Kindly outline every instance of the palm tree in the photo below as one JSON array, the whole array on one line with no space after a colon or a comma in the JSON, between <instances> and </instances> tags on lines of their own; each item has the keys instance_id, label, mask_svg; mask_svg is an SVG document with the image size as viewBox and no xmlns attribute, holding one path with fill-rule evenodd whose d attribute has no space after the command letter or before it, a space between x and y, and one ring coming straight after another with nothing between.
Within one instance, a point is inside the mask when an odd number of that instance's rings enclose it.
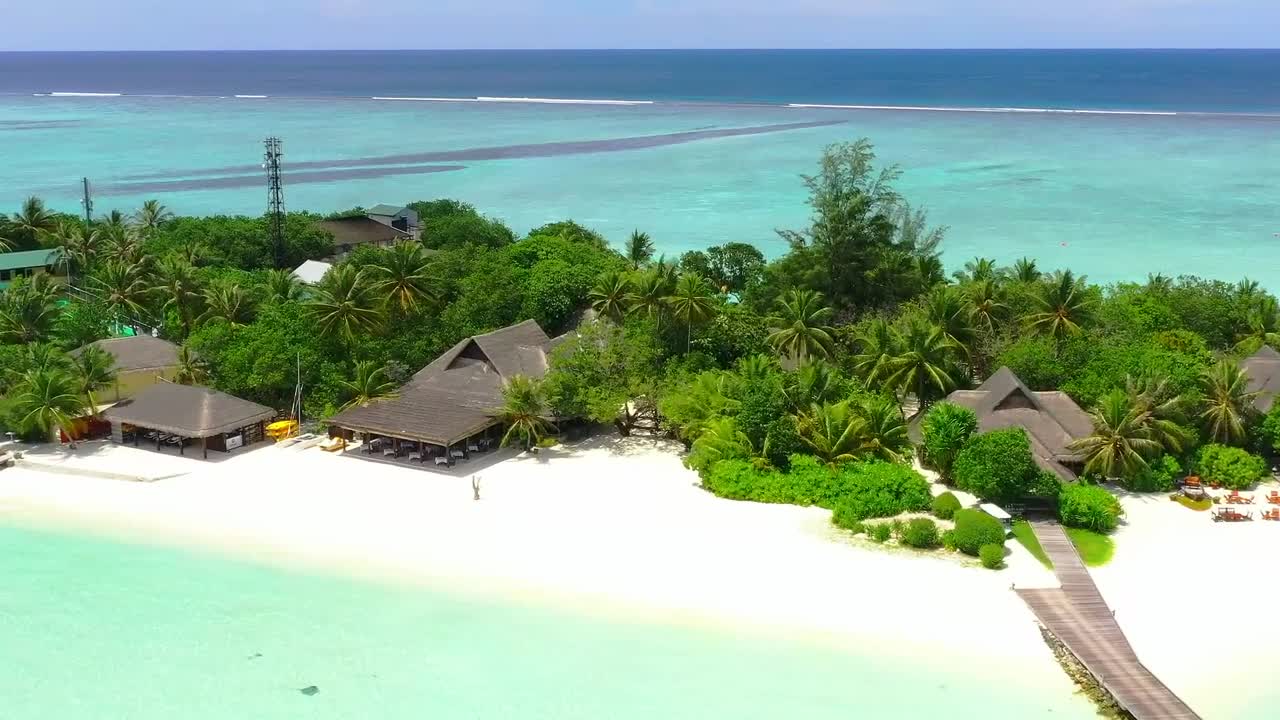
<instances>
[{"instance_id":1,"label":"palm tree","mask_svg":"<svg viewBox=\"0 0 1280 720\"><path fill-rule=\"evenodd\" d=\"M131 320L144 314L143 304L150 289L141 265L116 258L113 258L100 266L90 280L90 285L98 294L107 307L118 314L123 314L127 320Z\"/></svg>"},{"instance_id":2,"label":"palm tree","mask_svg":"<svg viewBox=\"0 0 1280 720\"><path fill-rule=\"evenodd\" d=\"M830 358L834 353L833 328L827 324L833 315L832 310L823 303L823 295L811 290L790 290L776 301L773 315L767 319L773 331L767 339L777 352L800 363L811 357Z\"/></svg>"},{"instance_id":3,"label":"palm tree","mask_svg":"<svg viewBox=\"0 0 1280 720\"><path fill-rule=\"evenodd\" d=\"M160 201L153 199L145 201L140 209L133 214L133 223L139 233L146 237L154 235L163 224L173 219L174 215Z\"/></svg>"},{"instance_id":4,"label":"palm tree","mask_svg":"<svg viewBox=\"0 0 1280 720\"><path fill-rule=\"evenodd\" d=\"M78 276L91 272L100 247L100 236L96 229L88 228L77 222L61 222L47 235L53 245L62 251L58 262L67 268L69 277L74 286Z\"/></svg>"},{"instance_id":5,"label":"palm tree","mask_svg":"<svg viewBox=\"0 0 1280 720\"><path fill-rule=\"evenodd\" d=\"M85 400L88 411L96 414L98 407L95 397L97 391L113 384L116 379L114 356L94 345L88 345L72 360L76 389Z\"/></svg>"},{"instance_id":6,"label":"palm tree","mask_svg":"<svg viewBox=\"0 0 1280 720\"><path fill-rule=\"evenodd\" d=\"M898 338L891 325L882 317L877 316L868 321L855 335L856 352L852 358L852 367L854 374L858 377L869 387L875 384L888 375L890 362L896 350Z\"/></svg>"},{"instance_id":7,"label":"palm tree","mask_svg":"<svg viewBox=\"0 0 1280 720\"><path fill-rule=\"evenodd\" d=\"M43 274L30 278L21 278L12 282L8 289L0 293L0 340L21 344L40 341L52 335L59 313L57 302L60 293L48 275Z\"/></svg>"},{"instance_id":8,"label":"palm tree","mask_svg":"<svg viewBox=\"0 0 1280 720\"><path fill-rule=\"evenodd\" d=\"M908 455L911 446L907 425L898 406L888 398L883 396L873 396L859 403L858 410L862 423L859 451L859 456L894 462L903 462Z\"/></svg>"},{"instance_id":9,"label":"palm tree","mask_svg":"<svg viewBox=\"0 0 1280 720\"><path fill-rule=\"evenodd\" d=\"M918 318L909 323L905 331L899 335L896 352L887 364L888 375L884 378L887 385L903 393L914 393L919 404L917 412L924 411L932 399L943 397L957 386L955 360L960 351L939 327Z\"/></svg>"},{"instance_id":10,"label":"palm tree","mask_svg":"<svg viewBox=\"0 0 1280 720\"><path fill-rule=\"evenodd\" d=\"M1224 359L1205 372L1202 381L1204 396L1204 410L1199 414L1212 441L1227 444L1240 444L1246 439L1248 419L1255 413L1253 403L1259 392L1248 390L1248 377L1236 364Z\"/></svg>"},{"instance_id":11,"label":"palm tree","mask_svg":"<svg viewBox=\"0 0 1280 720\"><path fill-rule=\"evenodd\" d=\"M437 294L431 284L428 259L421 245L416 242L401 242L383 252L379 263L369 266L368 270L372 275L372 291L384 298L384 303L389 307L398 307L401 312L409 312L417 308L420 303L434 300Z\"/></svg>"},{"instance_id":12,"label":"palm tree","mask_svg":"<svg viewBox=\"0 0 1280 720\"><path fill-rule=\"evenodd\" d=\"M1046 282L1041 284L1032 296L1037 309L1025 319L1031 331L1051 337L1057 346L1067 337L1080 333L1083 325L1092 319L1095 307L1094 299L1090 296L1083 276L1076 278L1070 270L1057 272Z\"/></svg>"},{"instance_id":13,"label":"palm tree","mask_svg":"<svg viewBox=\"0 0 1280 720\"><path fill-rule=\"evenodd\" d=\"M339 338L350 345L360 333L376 331L381 326L382 316L369 288L364 268L359 270L348 264L340 264L327 272L320 284L315 289L315 295L307 305L322 335Z\"/></svg>"},{"instance_id":14,"label":"palm tree","mask_svg":"<svg viewBox=\"0 0 1280 720\"><path fill-rule=\"evenodd\" d=\"M788 374L788 383L784 391L793 410L799 412L815 404L835 402L844 394L846 389L838 371L829 363L815 357L799 367L794 374Z\"/></svg>"},{"instance_id":15,"label":"palm tree","mask_svg":"<svg viewBox=\"0 0 1280 720\"><path fill-rule=\"evenodd\" d=\"M31 233L36 239L56 229L58 216L45 206L43 200L36 196L30 196L24 201L20 210L11 219L11 224L17 228Z\"/></svg>"},{"instance_id":16,"label":"palm tree","mask_svg":"<svg viewBox=\"0 0 1280 720\"><path fill-rule=\"evenodd\" d=\"M289 269L272 269L266 271L264 285L264 302L275 304L301 300L304 292L304 287L301 281Z\"/></svg>"},{"instance_id":17,"label":"palm tree","mask_svg":"<svg viewBox=\"0 0 1280 720\"><path fill-rule=\"evenodd\" d=\"M56 346L44 343L29 343L26 347L23 357L23 372L30 371L50 371L55 370L69 373L73 370L70 358ZM22 372L17 373L20 379Z\"/></svg>"},{"instance_id":18,"label":"palm tree","mask_svg":"<svg viewBox=\"0 0 1280 720\"><path fill-rule=\"evenodd\" d=\"M855 459L860 448L863 423L848 400L835 403L812 406L810 410L799 417L798 422L800 438L816 457L831 466Z\"/></svg>"},{"instance_id":19,"label":"palm tree","mask_svg":"<svg viewBox=\"0 0 1280 720\"><path fill-rule=\"evenodd\" d=\"M672 293L664 299L674 317L686 325L686 352L690 350L692 326L708 321L714 314L716 307L716 291L701 275L688 271L680 276Z\"/></svg>"},{"instance_id":20,"label":"palm tree","mask_svg":"<svg viewBox=\"0 0 1280 720\"><path fill-rule=\"evenodd\" d=\"M967 357L975 337L975 331L971 318L971 313L964 296L956 287L937 287L928 297L925 307L927 319L941 330L945 338ZM987 280L980 283L992 282Z\"/></svg>"},{"instance_id":21,"label":"palm tree","mask_svg":"<svg viewBox=\"0 0 1280 720\"><path fill-rule=\"evenodd\" d=\"M1237 335L1236 351L1250 353L1265 345L1280 347L1280 309L1275 298L1268 295L1259 295L1254 299L1246 317L1247 330Z\"/></svg>"},{"instance_id":22,"label":"palm tree","mask_svg":"<svg viewBox=\"0 0 1280 720\"><path fill-rule=\"evenodd\" d=\"M1042 278L1042 273L1038 268L1035 260L1025 257L1016 260L1012 268L1012 278L1018 282L1028 284L1037 282Z\"/></svg>"},{"instance_id":23,"label":"palm tree","mask_svg":"<svg viewBox=\"0 0 1280 720\"><path fill-rule=\"evenodd\" d=\"M256 310L253 298L238 284L228 281L219 281L210 285L202 295L206 309L199 321L202 324L214 319L223 319L233 327L247 325L252 322Z\"/></svg>"},{"instance_id":24,"label":"palm tree","mask_svg":"<svg viewBox=\"0 0 1280 720\"><path fill-rule=\"evenodd\" d=\"M179 346L177 358L177 368L174 379L176 383L188 385L201 385L208 379L208 369L206 364L187 344Z\"/></svg>"},{"instance_id":25,"label":"palm tree","mask_svg":"<svg viewBox=\"0 0 1280 720\"><path fill-rule=\"evenodd\" d=\"M624 256L631 264L633 270L641 268L651 260L655 251L653 242L648 234L635 229L625 243Z\"/></svg>"},{"instance_id":26,"label":"palm tree","mask_svg":"<svg viewBox=\"0 0 1280 720\"><path fill-rule=\"evenodd\" d=\"M526 451L537 444L550 428L550 424L543 417L545 410L540 388L535 381L522 375L516 375L509 380L503 390L504 403L497 416L508 428L501 441L501 445L505 447L513 440L519 440Z\"/></svg>"},{"instance_id":27,"label":"palm tree","mask_svg":"<svg viewBox=\"0 0 1280 720\"><path fill-rule=\"evenodd\" d=\"M963 270L954 273L955 278L962 283L999 279L1000 272L994 259L976 257L965 263Z\"/></svg>"},{"instance_id":28,"label":"palm tree","mask_svg":"<svg viewBox=\"0 0 1280 720\"><path fill-rule=\"evenodd\" d=\"M164 299L163 308L166 312L171 310L177 314L183 326L184 337L190 335L192 328L192 319L202 298L199 280L195 268L180 256L174 255L160 259L153 276L154 291Z\"/></svg>"},{"instance_id":29,"label":"palm tree","mask_svg":"<svg viewBox=\"0 0 1280 720\"><path fill-rule=\"evenodd\" d=\"M632 286L629 278L625 273L614 271L609 271L602 274L593 288L589 291L588 296L592 309L600 316L608 318L616 322L621 322L627 311L629 299L632 291Z\"/></svg>"},{"instance_id":30,"label":"palm tree","mask_svg":"<svg viewBox=\"0 0 1280 720\"><path fill-rule=\"evenodd\" d=\"M673 277L663 269L661 262L658 265L643 272L632 280L632 289L627 298L628 312L653 319L657 327L661 327L662 317L666 308L665 298L669 296L674 286Z\"/></svg>"},{"instance_id":31,"label":"palm tree","mask_svg":"<svg viewBox=\"0 0 1280 720\"><path fill-rule=\"evenodd\" d=\"M993 334L998 326L1007 318L1010 309L1006 301L1006 294L1002 285L993 280L983 280L969 285L964 292L968 302L970 320L980 331L988 335Z\"/></svg>"},{"instance_id":32,"label":"palm tree","mask_svg":"<svg viewBox=\"0 0 1280 720\"><path fill-rule=\"evenodd\" d=\"M690 452L685 461L687 467L697 470L703 469L720 460L740 458L752 458L758 455L749 437L739 429L733 417L715 417L708 419L690 448Z\"/></svg>"},{"instance_id":33,"label":"palm tree","mask_svg":"<svg viewBox=\"0 0 1280 720\"><path fill-rule=\"evenodd\" d=\"M71 436L73 420L81 414L84 406L81 394L77 392L76 383L72 376L63 369L29 370L19 383L12 397L11 411L21 427L28 432L38 430L51 440L59 428Z\"/></svg>"},{"instance_id":34,"label":"palm tree","mask_svg":"<svg viewBox=\"0 0 1280 720\"><path fill-rule=\"evenodd\" d=\"M915 273L919 281L922 290L928 290L948 282L941 260L937 254L914 255Z\"/></svg>"},{"instance_id":35,"label":"palm tree","mask_svg":"<svg viewBox=\"0 0 1280 720\"><path fill-rule=\"evenodd\" d=\"M1167 379L1146 377L1137 380L1126 376L1126 393L1129 403L1143 413L1143 425L1149 437L1159 443L1167 453L1180 454L1191 438L1181 423L1184 419L1185 399L1172 390Z\"/></svg>"},{"instance_id":36,"label":"palm tree","mask_svg":"<svg viewBox=\"0 0 1280 720\"><path fill-rule=\"evenodd\" d=\"M762 354L754 354L739 359L735 367L738 379L747 384L763 381L780 370L779 364L776 358Z\"/></svg>"},{"instance_id":37,"label":"palm tree","mask_svg":"<svg viewBox=\"0 0 1280 720\"><path fill-rule=\"evenodd\" d=\"M1103 396L1098 405L1090 414L1094 429L1092 435L1073 442L1069 447L1083 455L1085 472L1098 474L1105 478L1129 478L1146 467L1146 459L1161 452L1161 444L1152 438L1147 422L1148 414L1142 406L1133 404L1125 391L1115 390Z\"/></svg>"},{"instance_id":38,"label":"palm tree","mask_svg":"<svg viewBox=\"0 0 1280 720\"><path fill-rule=\"evenodd\" d=\"M349 381L343 381L339 384L352 398L342 406L342 410L357 406L364 406L376 399L386 397L393 397L396 385L388 379L385 368L373 360L356 361L353 370L353 378Z\"/></svg>"}]
</instances>

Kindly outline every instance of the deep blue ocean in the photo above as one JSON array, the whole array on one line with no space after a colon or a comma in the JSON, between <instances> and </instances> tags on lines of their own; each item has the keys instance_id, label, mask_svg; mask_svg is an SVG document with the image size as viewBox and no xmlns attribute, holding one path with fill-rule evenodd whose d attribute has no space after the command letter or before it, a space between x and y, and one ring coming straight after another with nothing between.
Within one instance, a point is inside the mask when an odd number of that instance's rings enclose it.
<instances>
[{"instance_id":1,"label":"deep blue ocean","mask_svg":"<svg viewBox=\"0 0 1280 720\"><path fill-rule=\"evenodd\" d=\"M283 138L286 207L319 212L440 197L462 198L521 232L550 221L574 218L619 243L634 229L643 229L667 255L730 241L753 242L771 257L786 250L775 229L804 227L810 214L800 174L813 171L825 145L866 137L874 143L880 161L901 166L900 191L948 229L942 259L954 269L977 254L1007 263L1029 255L1046 268L1069 267L1100 282L1192 273L1234 281L1246 275L1280 291L1280 265L1242 260L1270 256L1280 239L1280 51L576 51L0 53L0 212L13 211L26 195L39 194L57 209L78 213L82 177L90 178L97 211L136 209L145 199L159 199L177 213L262 213L267 198L260 164L264 137Z\"/></svg>"},{"instance_id":2,"label":"deep blue ocean","mask_svg":"<svg viewBox=\"0 0 1280 720\"><path fill-rule=\"evenodd\" d=\"M0 53L0 93L80 92L212 96L251 94L298 97L371 96L461 97L489 96L751 103L823 103L960 107L996 107L1270 113L1280 112L1280 50L750 50L578 51L397 51Z\"/></svg>"}]
</instances>

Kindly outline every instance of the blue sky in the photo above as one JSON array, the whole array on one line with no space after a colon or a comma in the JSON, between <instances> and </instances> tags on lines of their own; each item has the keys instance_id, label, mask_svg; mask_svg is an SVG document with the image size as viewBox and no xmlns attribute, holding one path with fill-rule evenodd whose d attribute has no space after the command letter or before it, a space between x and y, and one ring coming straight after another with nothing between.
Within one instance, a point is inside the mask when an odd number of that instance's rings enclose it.
<instances>
[{"instance_id":1,"label":"blue sky","mask_svg":"<svg viewBox=\"0 0 1280 720\"><path fill-rule=\"evenodd\" d=\"M818 47L1275 47L1280 36L1280 0L109 0L15 0L3 11L8 31L0 35L0 50L135 49L523 48Z\"/></svg>"}]
</instances>

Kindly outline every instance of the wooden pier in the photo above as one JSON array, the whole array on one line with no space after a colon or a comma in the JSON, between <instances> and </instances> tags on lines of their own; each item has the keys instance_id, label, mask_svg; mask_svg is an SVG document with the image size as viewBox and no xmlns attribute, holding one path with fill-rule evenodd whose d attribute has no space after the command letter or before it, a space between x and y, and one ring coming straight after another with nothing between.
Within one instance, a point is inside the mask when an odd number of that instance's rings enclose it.
<instances>
[{"instance_id":1,"label":"wooden pier","mask_svg":"<svg viewBox=\"0 0 1280 720\"><path fill-rule=\"evenodd\" d=\"M1032 522L1033 531L1051 561L1062 588L1016 590L1043 625L1059 639L1121 706L1139 720L1200 720L1199 716L1143 665L1134 652L1067 535L1056 522Z\"/></svg>"}]
</instances>

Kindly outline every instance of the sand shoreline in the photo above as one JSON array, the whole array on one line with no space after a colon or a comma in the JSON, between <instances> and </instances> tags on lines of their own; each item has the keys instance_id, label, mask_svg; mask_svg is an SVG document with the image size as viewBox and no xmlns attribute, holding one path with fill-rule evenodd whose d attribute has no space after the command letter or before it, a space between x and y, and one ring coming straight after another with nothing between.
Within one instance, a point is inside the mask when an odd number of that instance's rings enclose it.
<instances>
[{"instance_id":1,"label":"sand shoreline","mask_svg":"<svg viewBox=\"0 0 1280 720\"><path fill-rule=\"evenodd\" d=\"M100 534L132 542L180 546L293 569L426 587L645 620L713 626L735 632L778 633L927 662L980 658L1065 694L1073 690L1041 640L1032 615L1009 588L1011 577L939 559L868 549L838 537L825 510L724 501L702 492L671 446L645 439L592 441L544 461L524 455L482 470L482 501L474 502L468 477L448 477L307 450L295 453L271 447L197 468L189 475L147 484L71 476L21 468L0 472L0 522Z\"/></svg>"}]
</instances>

